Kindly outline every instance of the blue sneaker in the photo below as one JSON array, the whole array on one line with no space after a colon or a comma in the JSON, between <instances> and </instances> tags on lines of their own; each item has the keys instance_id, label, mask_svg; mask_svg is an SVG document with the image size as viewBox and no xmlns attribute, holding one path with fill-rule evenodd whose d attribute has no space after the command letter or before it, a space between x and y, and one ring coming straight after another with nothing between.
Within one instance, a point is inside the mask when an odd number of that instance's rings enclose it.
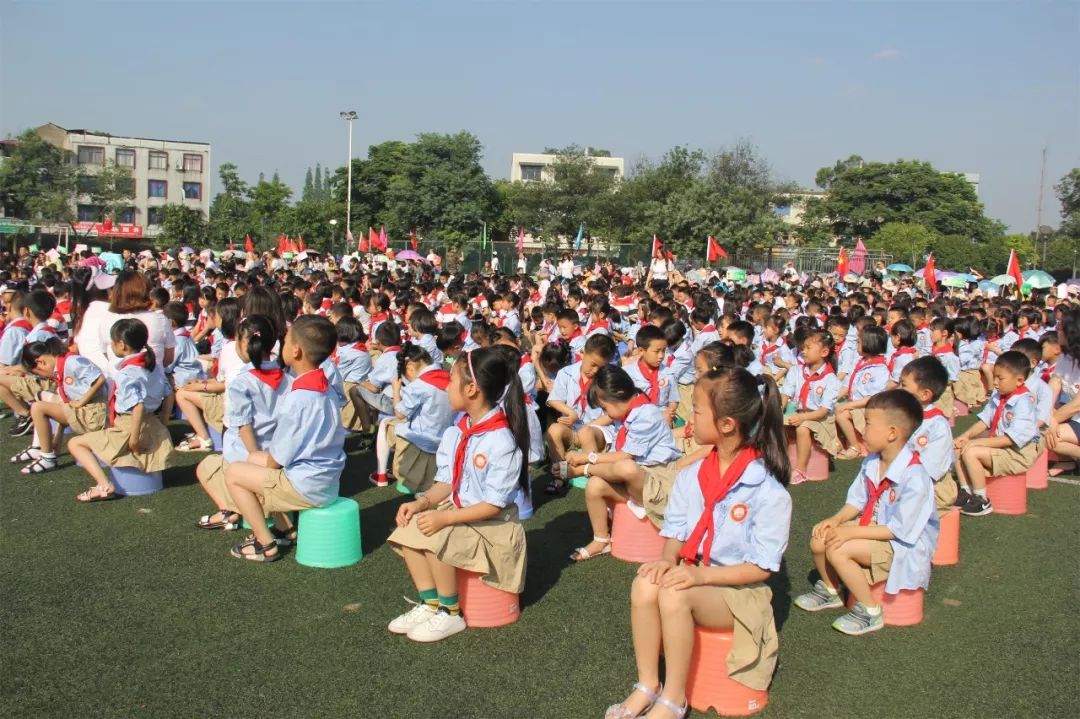
<instances>
[{"instance_id":1,"label":"blue sneaker","mask_svg":"<svg viewBox=\"0 0 1080 719\"><path fill-rule=\"evenodd\" d=\"M795 605L804 610L814 612L827 609L842 608L843 604L838 593L831 592L822 580L818 580L813 586L811 591L798 596L794 601Z\"/></svg>"},{"instance_id":2,"label":"blue sneaker","mask_svg":"<svg viewBox=\"0 0 1080 719\"><path fill-rule=\"evenodd\" d=\"M853 636L858 636L879 630L885 627L882 610L878 612L876 616L870 614L865 606L860 602L856 602L849 612L836 619L832 624L833 628L843 633Z\"/></svg>"}]
</instances>

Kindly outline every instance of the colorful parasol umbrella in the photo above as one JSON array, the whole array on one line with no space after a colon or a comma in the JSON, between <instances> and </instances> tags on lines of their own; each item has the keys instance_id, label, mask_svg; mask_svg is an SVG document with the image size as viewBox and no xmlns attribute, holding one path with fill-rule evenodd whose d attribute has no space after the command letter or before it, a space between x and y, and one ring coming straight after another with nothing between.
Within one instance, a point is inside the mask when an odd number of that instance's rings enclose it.
<instances>
[{"instance_id":1,"label":"colorful parasol umbrella","mask_svg":"<svg viewBox=\"0 0 1080 719\"><path fill-rule=\"evenodd\" d=\"M906 273L911 273L914 271L912 267L908 265L901 263L896 263L889 265L886 269L891 272Z\"/></svg>"},{"instance_id":2,"label":"colorful parasol umbrella","mask_svg":"<svg viewBox=\"0 0 1080 719\"><path fill-rule=\"evenodd\" d=\"M1015 285L1015 281L1013 277L1007 274L1003 274L994 277L989 280L992 284L1000 286L1007 285Z\"/></svg>"},{"instance_id":3,"label":"colorful parasol umbrella","mask_svg":"<svg viewBox=\"0 0 1080 719\"><path fill-rule=\"evenodd\" d=\"M1036 289L1045 289L1054 286L1055 282L1053 277L1044 271L1038 270L1030 270L1022 273L1025 283Z\"/></svg>"},{"instance_id":4,"label":"colorful parasol umbrella","mask_svg":"<svg viewBox=\"0 0 1080 719\"><path fill-rule=\"evenodd\" d=\"M423 257L416 252L409 249L398 252L394 259L399 260L425 261Z\"/></svg>"}]
</instances>

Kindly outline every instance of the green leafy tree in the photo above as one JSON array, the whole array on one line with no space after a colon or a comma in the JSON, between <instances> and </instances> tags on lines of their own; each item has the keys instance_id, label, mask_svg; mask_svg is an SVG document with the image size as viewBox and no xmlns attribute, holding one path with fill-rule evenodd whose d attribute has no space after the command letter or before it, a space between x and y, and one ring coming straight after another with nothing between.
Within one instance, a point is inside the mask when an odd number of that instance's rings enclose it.
<instances>
[{"instance_id":1,"label":"green leafy tree","mask_svg":"<svg viewBox=\"0 0 1080 719\"><path fill-rule=\"evenodd\" d=\"M130 168L109 162L96 173L88 173L80 176L80 184L87 186L90 204L98 208L98 222L104 221L106 217L115 219L120 211L131 206L134 199L134 183Z\"/></svg>"},{"instance_id":2,"label":"green leafy tree","mask_svg":"<svg viewBox=\"0 0 1080 719\"><path fill-rule=\"evenodd\" d=\"M267 238L261 237L253 217L252 203L249 199L249 187L240 177L236 165L232 163L223 163L219 168L219 174L221 190L214 198L211 204L208 228L208 237L212 246L220 248L228 246L229 242L240 244L246 235L251 234L254 241Z\"/></svg>"},{"instance_id":3,"label":"green leafy tree","mask_svg":"<svg viewBox=\"0 0 1080 719\"><path fill-rule=\"evenodd\" d=\"M368 147L367 159L352 159L352 182L351 213L353 226L363 228L385 225L396 233L402 231L387 213L387 194L392 180L404 171L409 144L401 141L390 141ZM326 197L334 201L338 207L344 208L346 190L348 183L346 167L337 168L332 178L333 188L329 187L331 180L330 172L326 174Z\"/></svg>"},{"instance_id":4,"label":"green leafy tree","mask_svg":"<svg viewBox=\"0 0 1080 719\"><path fill-rule=\"evenodd\" d=\"M37 221L62 222L74 222L72 203L77 183L75 170L69 161L69 154L44 141L34 130L28 130L17 137L17 143L11 153L0 165L0 199L8 216Z\"/></svg>"},{"instance_id":5,"label":"green leafy tree","mask_svg":"<svg viewBox=\"0 0 1080 719\"><path fill-rule=\"evenodd\" d=\"M286 231L287 220L286 213L292 193L291 188L281 183L276 172L271 181L262 180L248 190L251 210L251 222L256 229L261 240L267 241L281 233Z\"/></svg>"},{"instance_id":6,"label":"green leafy tree","mask_svg":"<svg viewBox=\"0 0 1080 719\"><path fill-rule=\"evenodd\" d=\"M185 244L196 248L207 245L207 221L202 212L197 209L178 204L171 204L163 206L163 221L158 241L163 246L176 248Z\"/></svg>"},{"instance_id":7,"label":"green leafy tree","mask_svg":"<svg viewBox=\"0 0 1080 719\"><path fill-rule=\"evenodd\" d=\"M312 171L309 166L306 172L302 194L302 200L307 201L311 201L317 199L317 196L313 179Z\"/></svg>"},{"instance_id":8,"label":"green leafy tree","mask_svg":"<svg viewBox=\"0 0 1080 719\"><path fill-rule=\"evenodd\" d=\"M1062 207L1061 211L1062 221L1059 231L1064 236L1080 240L1080 168L1074 168L1054 187Z\"/></svg>"},{"instance_id":9,"label":"green leafy tree","mask_svg":"<svg viewBox=\"0 0 1080 719\"><path fill-rule=\"evenodd\" d=\"M921 224L894 222L883 225L866 244L868 248L881 250L893 256L893 261L911 265L916 268L920 266L931 245L938 238L935 233ZM942 268L946 267L945 263L938 261Z\"/></svg>"}]
</instances>

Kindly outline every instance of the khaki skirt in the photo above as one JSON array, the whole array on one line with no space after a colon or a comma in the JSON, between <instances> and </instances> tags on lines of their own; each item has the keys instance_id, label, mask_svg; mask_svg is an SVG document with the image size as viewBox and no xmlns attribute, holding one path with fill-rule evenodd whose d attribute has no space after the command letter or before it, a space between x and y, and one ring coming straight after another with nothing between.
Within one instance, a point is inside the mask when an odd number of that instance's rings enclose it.
<instances>
[{"instance_id":1,"label":"khaki skirt","mask_svg":"<svg viewBox=\"0 0 1080 719\"><path fill-rule=\"evenodd\" d=\"M436 469L436 455L422 451L414 445L406 440L398 438L395 444L395 450L393 464L393 473L399 483L406 487L415 494L425 492L433 486Z\"/></svg>"},{"instance_id":2,"label":"khaki skirt","mask_svg":"<svg viewBox=\"0 0 1080 719\"><path fill-rule=\"evenodd\" d=\"M224 426L223 422L224 416L224 393L206 393L200 392L199 394L202 400L202 412L204 421L218 432L223 432Z\"/></svg>"},{"instance_id":3,"label":"khaki skirt","mask_svg":"<svg viewBox=\"0 0 1080 719\"><path fill-rule=\"evenodd\" d=\"M755 690L766 690L770 683L777 663L779 644L771 603L772 593L769 587L762 583L748 585L715 587L734 617L733 638L732 647L726 662L729 678Z\"/></svg>"},{"instance_id":4,"label":"khaki skirt","mask_svg":"<svg viewBox=\"0 0 1080 719\"><path fill-rule=\"evenodd\" d=\"M955 410L955 397L951 383L945 390L939 399L934 404L935 408L939 409L943 413L947 419L953 418Z\"/></svg>"},{"instance_id":5,"label":"khaki skirt","mask_svg":"<svg viewBox=\"0 0 1080 719\"><path fill-rule=\"evenodd\" d=\"M667 464L641 467L645 474L645 479L642 490L643 505L650 521L659 529L663 527L667 503L678 472L676 461Z\"/></svg>"},{"instance_id":6,"label":"khaki skirt","mask_svg":"<svg viewBox=\"0 0 1080 719\"><path fill-rule=\"evenodd\" d=\"M415 515L406 527L395 529L387 540L397 554L402 554L402 547L432 553L438 560L460 569L480 574L482 582L496 589L519 594L524 590L526 563L526 536L518 518L517 505L511 504L500 512L495 518L481 522L446 526L429 537L424 535L417 526ZM445 511L453 508L452 502L446 499L434 511Z\"/></svg>"},{"instance_id":7,"label":"khaki skirt","mask_svg":"<svg viewBox=\"0 0 1080 719\"><path fill-rule=\"evenodd\" d=\"M805 426L811 432L814 439L824 452L835 456L841 449L837 433L834 415L830 414L824 420L810 420L802 422L800 426Z\"/></svg>"},{"instance_id":8,"label":"khaki skirt","mask_svg":"<svg viewBox=\"0 0 1080 719\"><path fill-rule=\"evenodd\" d=\"M957 380L954 384L954 394L956 399L970 406L981 405L986 401L987 396L982 381L980 370L970 369L961 371Z\"/></svg>"},{"instance_id":9,"label":"khaki skirt","mask_svg":"<svg viewBox=\"0 0 1080 719\"><path fill-rule=\"evenodd\" d=\"M155 414L145 413L140 434L140 453L131 453L128 447L132 425L132 416L127 414L117 416L114 426L86 434L85 441L94 454L111 467L130 467L145 472L154 472L163 470L171 466L173 461L173 451L171 439L167 430Z\"/></svg>"},{"instance_id":10,"label":"khaki skirt","mask_svg":"<svg viewBox=\"0 0 1080 719\"><path fill-rule=\"evenodd\" d=\"M73 432L80 435L103 430L107 423L107 406L105 402L99 401L92 401L77 409L72 409L70 404L62 404L66 424L71 427Z\"/></svg>"}]
</instances>

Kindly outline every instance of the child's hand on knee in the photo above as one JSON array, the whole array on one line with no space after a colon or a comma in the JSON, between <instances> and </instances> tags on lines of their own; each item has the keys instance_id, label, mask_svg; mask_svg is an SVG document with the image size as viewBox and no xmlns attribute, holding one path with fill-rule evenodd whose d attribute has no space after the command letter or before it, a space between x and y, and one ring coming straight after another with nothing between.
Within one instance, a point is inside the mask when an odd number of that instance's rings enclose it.
<instances>
[{"instance_id":1,"label":"child's hand on knee","mask_svg":"<svg viewBox=\"0 0 1080 719\"><path fill-rule=\"evenodd\" d=\"M703 577L700 567L685 564L674 567L664 575L660 583L663 588L667 588L679 590L688 589L703 584Z\"/></svg>"},{"instance_id":2,"label":"child's hand on knee","mask_svg":"<svg viewBox=\"0 0 1080 719\"><path fill-rule=\"evenodd\" d=\"M816 524L812 529L811 536L820 539L824 539L828 531L837 526L837 522L832 516Z\"/></svg>"},{"instance_id":3,"label":"child's hand on knee","mask_svg":"<svg viewBox=\"0 0 1080 719\"><path fill-rule=\"evenodd\" d=\"M640 566L637 574L641 577L649 580L654 584L659 584L664 575L677 565L665 559L655 561L646 563Z\"/></svg>"}]
</instances>

